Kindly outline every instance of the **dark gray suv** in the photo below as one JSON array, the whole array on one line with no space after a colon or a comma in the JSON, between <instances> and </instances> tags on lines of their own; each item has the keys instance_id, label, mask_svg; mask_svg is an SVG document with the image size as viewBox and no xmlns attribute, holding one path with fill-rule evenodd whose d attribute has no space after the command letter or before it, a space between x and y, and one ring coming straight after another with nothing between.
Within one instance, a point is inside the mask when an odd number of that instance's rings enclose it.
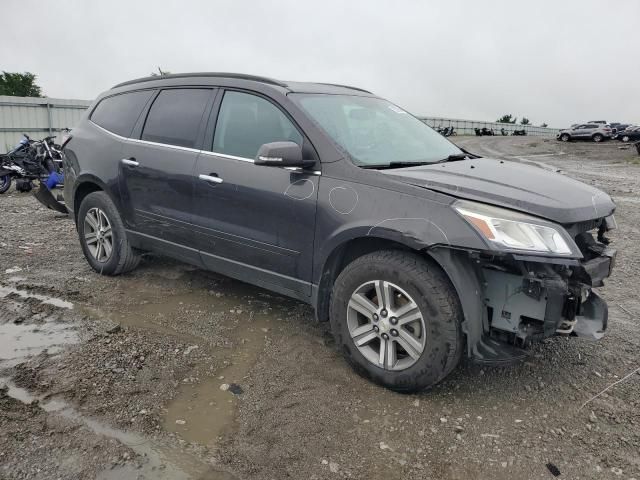
<instances>
[{"instance_id":1,"label":"dark gray suv","mask_svg":"<svg viewBox=\"0 0 640 480\"><path fill-rule=\"evenodd\" d=\"M312 304L319 321L330 321L339 349L360 374L394 390L410 392L434 385L454 369L464 353L477 363L502 364L525 358L529 343L557 334L600 339L607 325L607 306L594 290L609 275L616 256L605 235L614 225L614 204L606 193L561 175L516 163L479 157L461 149L398 106L359 88L328 84L285 82L247 75L203 73L144 78L119 84L99 97L64 146L65 199L73 215L84 254L95 272L113 276L135 268L143 252L155 251Z\"/></svg>"}]
</instances>

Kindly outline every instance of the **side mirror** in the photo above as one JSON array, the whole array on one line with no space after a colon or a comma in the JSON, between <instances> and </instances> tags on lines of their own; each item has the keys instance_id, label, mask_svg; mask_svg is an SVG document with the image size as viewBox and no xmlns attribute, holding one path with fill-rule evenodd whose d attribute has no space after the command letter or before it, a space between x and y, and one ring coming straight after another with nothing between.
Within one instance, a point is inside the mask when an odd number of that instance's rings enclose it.
<instances>
[{"instance_id":1,"label":"side mirror","mask_svg":"<svg viewBox=\"0 0 640 480\"><path fill-rule=\"evenodd\" d=\"M289 167L300 167L302 168L312 166L316 162L312 160L303 160L302 147L292 141L282 141L280 142L273 142L264 144L260 147L254 160L255 165Z\"/></svg>"}]
</instances>

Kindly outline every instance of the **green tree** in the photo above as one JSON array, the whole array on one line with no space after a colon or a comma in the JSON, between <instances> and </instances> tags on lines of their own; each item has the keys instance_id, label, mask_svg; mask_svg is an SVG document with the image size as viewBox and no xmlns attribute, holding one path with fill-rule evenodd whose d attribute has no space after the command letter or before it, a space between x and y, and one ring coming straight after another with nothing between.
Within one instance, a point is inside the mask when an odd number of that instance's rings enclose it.
<instances>
[{"instance_id":1,"label":"green tree","mask_svg":"<svg viewBox=\"0 0 640 480\"><path fill-rule=\"evenodd\" d=\"M505 115L504 115L497 120L498 123L506 123L515 124L517 120L517 117L512 117L512 115L511 114L507 114Z\"/></svg>"},{"instance_id":2,"label":"green tree","mask_svg":"<svg viewBox=\"0 0 640 480\"><path fill-rule=\"evenodd\" d=\"M528 118L524 117L523 117L521 121L521 125L528 125L530 124L530 120Z\"/></svg>"},{"instance_id":3,"label":"green tree","mask_svg":"<svg viewBox=\"0 0 640 480\"><path fill-rule=\"evenodd\" d=\"M151 76L161 76L159 77L165 76L171 74L171 72L162 70L161 67L158 67L158 73L154 72L151 73Z\"/></svg>"},{"instance_id":4,"label":"green tree","mask_svg":"<svg viewBox=\"0 0 640 480\"><path fill-rule=\"evenodd\" d=\"M3 71L0 75L0 95L28 97L43 97L41 87L35 83L36 75L30 72L20 73L14 73Z\"/></svg>"}]
</instances>

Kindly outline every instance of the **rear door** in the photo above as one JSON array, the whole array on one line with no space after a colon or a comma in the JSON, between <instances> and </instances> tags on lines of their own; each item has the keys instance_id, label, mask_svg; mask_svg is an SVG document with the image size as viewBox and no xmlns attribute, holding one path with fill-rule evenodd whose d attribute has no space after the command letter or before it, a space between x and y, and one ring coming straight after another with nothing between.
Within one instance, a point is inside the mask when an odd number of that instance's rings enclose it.
<instances>
[{"instance_id":1,"label":"rear door","mask_svg":"<svg viewBox=\"0 0 640 480\"><path fill-rule=\"evenodd\" d=\"M120 186L124 204L128 206L128 215L136 232L168 247L179 245L193 247L191 207L194 184L193 175L204 133L205 113L210 107L215 90L203 88L172 88L159 91L144 117L134 131L134 137L125 143L120 166ZM194 249L193 256L199 257Z\"/></svg>"},{"instance_id":2,"label":"rear door","mask_svg":"<svg viewBox=\"0 0 640 480\"><path fill-rule=\"evenodd\" d=\"M585 124L584 127L582 131L581 137L584 138L589 138L595 133L597 129L601 127L601 125L593 124Z\"/></svg>"},{"instance_id":3,"label":"rear door","mask_svg":"<svg viewBox=\"0 0 640 480\"><path fill-rule=\"evenodd\" d=\"M203 154L197 159L194 210L203 264L214 270L291 295L304 298L310 295L319 161L315 168L298 171L277 167L255 165L253 160L261 144L278 141L292 141L302 145L305 158L318 158L309 142L285 111L270 99L251 92L227 90L220 95L210 121L213 128L209 128Z\"/></svg>"}]
</instances>

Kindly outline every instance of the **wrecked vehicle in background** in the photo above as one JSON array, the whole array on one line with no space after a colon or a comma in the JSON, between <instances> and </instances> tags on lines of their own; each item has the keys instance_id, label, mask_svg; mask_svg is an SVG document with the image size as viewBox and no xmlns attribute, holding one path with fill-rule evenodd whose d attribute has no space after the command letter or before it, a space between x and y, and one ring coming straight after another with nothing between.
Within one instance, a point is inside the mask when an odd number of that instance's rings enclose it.
<instances>
[{"instance_id":1,"label":"wrecked vehicle in background","mask_svg":"<svg viewBox=\"0 0 640 480\"><path fill-rule=\"evenodd\" d=\"M151 77L122 83L98 97L64 147L65 200L75 221L85 258L96 272L113 276L135 268L143 252L155 251L312 304L319 321L330 321L339 350L360 374L395 391L416 391L436 384L455 368L463 354L484 364L502 364L525 358L528 344L556 334L599 339L607 327L607 306L594 290L611 272L616 254L604 234L614 227L614 204L608 195L588 185L539 168L476 156L459 148L401 108L362 89L338 85L286 82L246 75L208 73Z\"/></svg>"}]
</instances>

